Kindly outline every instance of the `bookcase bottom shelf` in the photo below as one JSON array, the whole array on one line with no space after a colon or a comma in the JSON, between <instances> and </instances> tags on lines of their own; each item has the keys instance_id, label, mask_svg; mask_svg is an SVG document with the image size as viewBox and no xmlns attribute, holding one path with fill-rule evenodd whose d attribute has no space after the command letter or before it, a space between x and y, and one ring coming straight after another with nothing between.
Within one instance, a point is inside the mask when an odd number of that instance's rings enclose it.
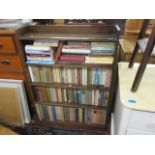
<instances>
[{"instance_id":1,"label":"bookcase bottom shelf","mask_svg":"<svg viewBox=\"0 0 155 155\"><path fill-rule=\"evenodd\" d=\"M71 103L65 102L52 102L44 101L46 102L35 101L35 104L45 105L52 106L58 106L65 107L80 108L88 108L96 110L108 110L108 106L103 106L93 105L85 104L81 104L74 102L69 102Z\"/></svg>"},{"instance_id":2,"label":"bookcase bottom shelf","mask_svg":"<svg viewBox=\"0 0 155 155\"><path fill-rule=\"evenodd\" d=\"M36 120L32 122L39 125L46 126L52 128L61 129L70 130L90 133L99 134L108 134L109 131L107 126L103 125L96 125L86 124L88 125L83 124L79 124L71 122L54 122L44 121L46 120L42 121Z\"/></svg>"}]
</instances>

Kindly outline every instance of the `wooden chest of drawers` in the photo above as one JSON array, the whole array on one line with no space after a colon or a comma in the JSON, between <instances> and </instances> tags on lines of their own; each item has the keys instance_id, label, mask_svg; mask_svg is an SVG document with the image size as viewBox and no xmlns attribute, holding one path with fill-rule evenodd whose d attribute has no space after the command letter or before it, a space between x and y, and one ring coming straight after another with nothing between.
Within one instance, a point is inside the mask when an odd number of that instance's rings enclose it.
<instances>
[{"instance_id":1,"label":"wooden chest of drawers","mask_svg":"<svg viewBox=\"0 0 155 155\"><path fill-rule=\"evenodd\" d=\"M24 26L23 28L11 29L1 29L0 27L0 79L8 79L23 80L25 86L27 98L29 105L30 112L32 112L33 111L32 98L29 92L29 88L27 84L27 79L25 75L25 69L23 58L23 54L19 43L18 36L20 36L25 30Z\"/></svg>"},{"instance_id":2,"label":"wooden chest of drawers","mask_svg":"<svg viewBox=\"0 0 155 155\"><path fill-rule=\"evenodd\" d=\"M0 35L0 78L6 78L10 79L15 78L11 76L13 75L14 76L15 74L18 75L22 74L24 76L24 72L21 60L19 55L19 51L15 41L15 34L9 34L11 35L5 34ZM20 81L20 77L19 75L19 79ZM26 78L22 78L24 79Z\"/></svg>"},{"instance_id":3,"label":"wooden chest of drawers","mask_svg":"<svg viewBox=\"0 0 155 155\"><path fill-rule=\"evenodd\" d=\"M15 45L13 39L13 37L7 36L0 36L0 53L16 53L16 50Z\"/></svg>"}]
</instances>

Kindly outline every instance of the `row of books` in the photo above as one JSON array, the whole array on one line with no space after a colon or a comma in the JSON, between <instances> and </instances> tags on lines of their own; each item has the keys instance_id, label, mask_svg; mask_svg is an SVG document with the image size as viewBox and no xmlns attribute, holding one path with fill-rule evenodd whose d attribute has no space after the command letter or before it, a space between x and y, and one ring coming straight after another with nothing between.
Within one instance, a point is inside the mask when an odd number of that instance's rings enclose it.
<instances>
[{"instance_id":1,"label":"row of books","mask_svg":"<svg viewBox=\"0 0 155 155\"><path fill-rule=\"evenodd\" d=\"M82 42L68 41L67 44L63 45L62 50L62 55L60 55L60 59L59 57L60 62L76 62L93 63L108 64L112 64L113 62L113 57L106 55L112 55L114 51L114 45L116 45L112 42ZM54 64L54 58L56 54L56 49L58 46L58 40L51 40L43 39L39 39L34 41L33 45L25 45L25 50L27 59L27 63L47 64Z\"/></svg>"},{"instance_id":2,"label":"row of books","mask_svg":"<svg viewBox=\"0 0 155 155\"><path fill-rule=\"evenodd\" d=\"M39 39L34 41L33 45L25 45L25 49L27 61L28 65L29 63L38 64L54 64L54 59L56 52L56 48L58 45L58 40L51 40Z\"/></svg>"},{"instance_id":3,"label":"row of books","mask_svg":"<svg viewBox=\"0 0 155 155\"><path fill-rule=\"evenodd\" d=\"M62 53L77 54L100 54L98 55L102 54L106 55L108 54L112 54L114 52L115 46L114 48L115 44L114 42L82 42L72 41L68 41L67 44L63 45L62 49Z\"/></svg>"},{"instance_id":4,"label":"row of books","mask_svg":"<svg viewBox=\"0 0 155 155\"><path fill-rule=\"evenodd\" d=\"M37 101L44 102L56 102L64 104L67 103L84 104L90 105L103 106L107 106L108 103L109 91L99 90L90 90L80 89L60 88L42 87L33 87L35 96L35 100Z\"/></svg>"},{"instance_id":5,"label":"row of books","mask_svg":"<svg viewBox=\"0 0 155 155\"><path fill-rule=\"evenodd\" d=\"M62 54L60 57L60 62L75 62L92 63L108 64L112 64L113 62L113 57L111 56L114 52L114 48L115 44L112 42L80 42L68 41L66 45L63 45L62 50Z\"/></svg>"},{"instance_id":6,"label":"row of books","mask_svg":"<svg viewBox=\"0 0 155 155\"><path fill-rule=\"evenodd\" d=\"M88 124L99 124L104 125L105 123L106 115L106 111L104 110L98 110L88 109L76 108L66 107L54 106L42 105L36 104L36 107L38 115L40 120L53 121L71 122L81 123Z\"/></svg>"},{"instance_id":7,"label":"row of books","mask_svg":"<svg viewBox=\"0 0 155 155\"><path fill-rule=\"evenodd\" d=\"M105 85L103 86L108 87L110 86L111 76L111 69L106 68L102 67L104 68L77 68L53 67L36 66L32 66L30 65L28 66L31 79L32 82L36 82L51 83L68 83L82 85Z\"/></svg>"}]
</instances>

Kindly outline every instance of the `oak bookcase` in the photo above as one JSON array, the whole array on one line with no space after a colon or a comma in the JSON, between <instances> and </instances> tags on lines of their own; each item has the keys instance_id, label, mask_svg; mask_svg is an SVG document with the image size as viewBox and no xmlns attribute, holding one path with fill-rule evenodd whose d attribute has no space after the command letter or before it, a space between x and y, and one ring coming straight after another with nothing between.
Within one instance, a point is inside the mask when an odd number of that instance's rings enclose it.
<instances>
[{"instance_id":1,"label":"oak bookcase","mask_svg":"<svg viewBox=\"0 0 155 155\"><path fill-rule=\"evenodd\" d=\"M42 119L40 120L38 116L37 123L42 124L54 127L58 127L77 130L86 131L91 131L96 132L102 134L104 130L107 126L110 119L109 118L115 96L117 80L117 71L118 53L117 46L118 48L119 31L120 31L118 26L106 25L47 25L49 26L41 25L34 26L27 26L25 33L19 37L20 43L24 54L25 52L23 47L27 44L32 44L34 40L39 39L48 39L59 40L59 43L55 59L55 64L51 65L39 64L26 64L26 53L24 58L25 62L25 67L27 75L27 78L29 82L30 91L34 105L41 106L39 105L56 106L72 108L78 108L82 109L82 120L83 120L85 109L90 109L95 112L99 110L105 111L105 123L99 124L88 123L72 121L50 121ZM107 68L112 71L111 78L110 87L104 87L104 85L81 85L69 83L70 84L62 83L52 83L32 82L31 79L28 67L28 65L42 67L42 66L51 68L55 67L72 68L87 68L85 69L92 68ZM61 51L62 46L65 41L94 41L115 42L115 52L111 55L114 59L113 64L94 64L78 63L80 64L72 63L65 63L59 62L59 58ZM48 87L57 88L72 89L95 90L109 91L108 102L106 106L85 104L82 104L74 102L59 102L41 101L37 101L35 95L34 87L42 87L46 88ZM63 116L65 115L63 112ZM37 116L37 110L36 113Z\"/></svg>"}]
</instances>

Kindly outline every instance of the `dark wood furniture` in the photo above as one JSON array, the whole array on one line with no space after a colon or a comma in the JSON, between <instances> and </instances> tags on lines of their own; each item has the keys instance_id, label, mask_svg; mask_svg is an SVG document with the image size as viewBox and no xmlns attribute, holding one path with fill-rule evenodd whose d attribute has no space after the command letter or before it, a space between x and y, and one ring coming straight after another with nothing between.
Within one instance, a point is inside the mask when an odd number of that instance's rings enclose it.
<instances>
[{"instance_id":1,"label":"dark wood furniture","mask_svg":"<svg viewBox=\"0 0 155 155\"><path fill-rule=\"evenodd\" d=\"M112 72L111 83L109 88L107 88L103 86L93 85L95 86L88 86L90 85L85 86L73 84L51 83L32 82L30 76L27 63L26 65L25 63L28 82L28 84L30 88L29 92L30 92L33 98L33 103L37 105L43 104L67 107L71 107L90 108L96 110L105 110L107 111L106 118L106 124L102 125L90 124L77 123L71 122L55 122L43 121L35 120L40 124L42 124L54 127L69 128L70 128L74 130L91 131L89 130L94 131L98 133L103 133L103 129L107 127L107 123L108 123L112 105L114 100L116 88L117 76L117 68L118 54L117 50L119 34L119 27L115 26L93 25L61 25L41 26L37 25L39 26L28 26L26 29L25 33L21 36L19 37L22 48L24 54L24 46L27 44L32 44L34 40L39 39L54 39L59 40L59 45L57 49L57 53L55 62L57 62L53 65L30 64L33 66L57 67L73 68L79 68L83 67L88 68L96 68L94 67L100 68L104 67L111 68ZM58 62L59 56L61 52L62 45L64 41L97 41L114 42L115 44L114 61L112 65L106 64L70 64L60 63ZM70 103L67 102L63 104L62 103L54 102L39 102L35 100L34 92L32 88L35 86L48 87L52 86L53 87L64 88L69 89L67 88L91 89L89 90L97 89L101 90L99 89L107 90L110 92L108 100L108 105L106 106L94 106L82 104ZM23 58L26 63L26 53Z\"/></svg>"}]
</instances>

